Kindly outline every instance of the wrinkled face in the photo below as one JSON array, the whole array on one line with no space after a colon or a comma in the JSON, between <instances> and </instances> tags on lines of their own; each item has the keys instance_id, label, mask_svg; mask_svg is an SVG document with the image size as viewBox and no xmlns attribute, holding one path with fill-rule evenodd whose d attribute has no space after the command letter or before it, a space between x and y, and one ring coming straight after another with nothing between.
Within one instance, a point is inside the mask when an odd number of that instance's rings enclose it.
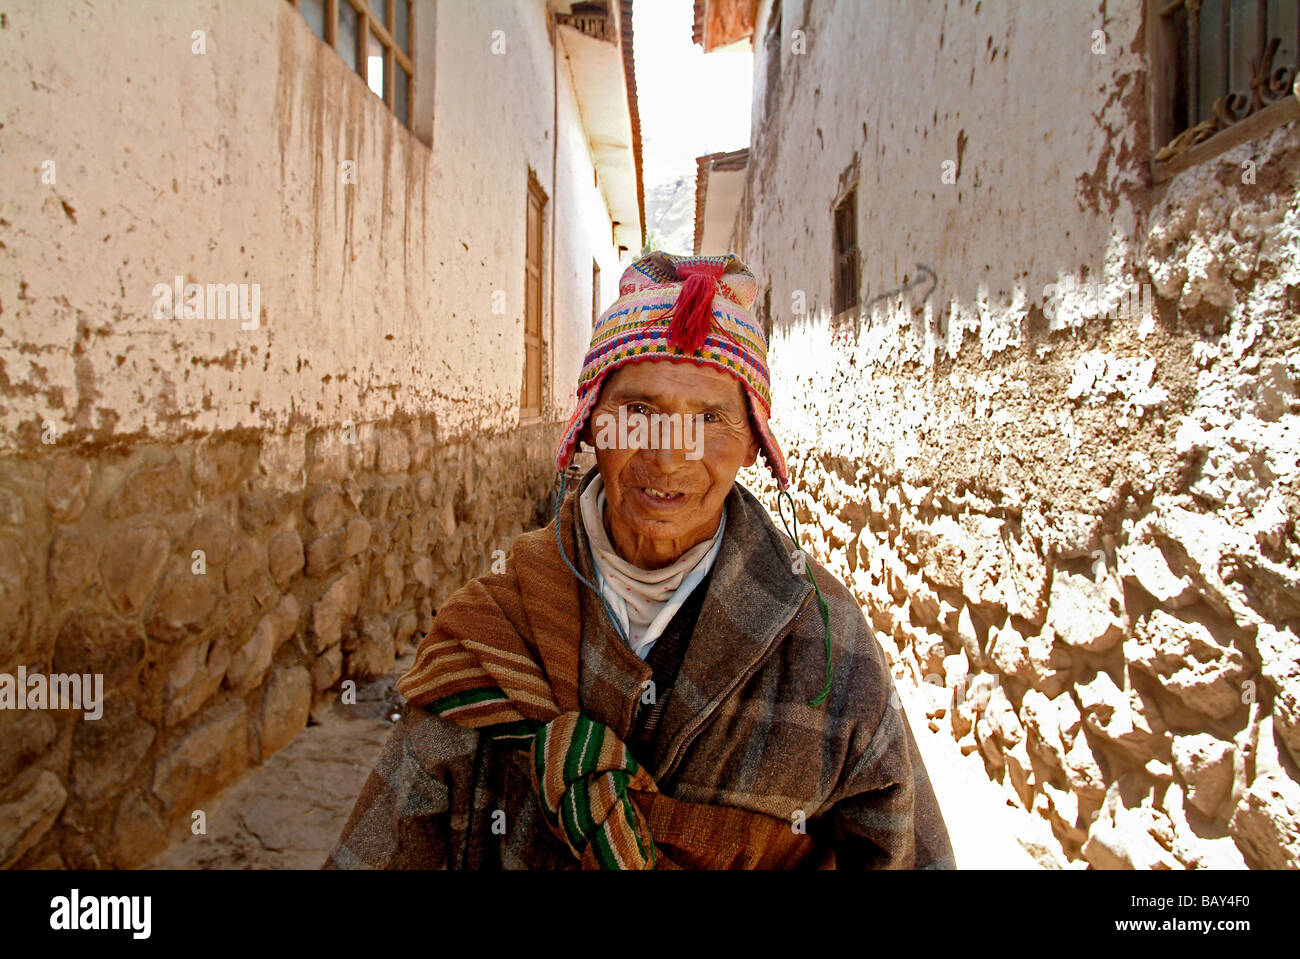
<instances>
[{"instance_id":1,"label":"wrinkled face","mask_svg":"<svg viewBox=\"0 0 1300 959\"><path fill-rule=\"evenodd\" d=\"M711 537L718 527L724 502L740 468L755 463L759 446L751 428L743 388L736 379L716 369L685 360L629 363L608 376L582 434L584 440L596 447L596 457L607 495L605 523L614 547L625 560L643 569L667 566L693 546ZM648 424L644 433L637 429L638 422ZM621 407L624 429L618 429Z\"/></svg>"}]
</instances>

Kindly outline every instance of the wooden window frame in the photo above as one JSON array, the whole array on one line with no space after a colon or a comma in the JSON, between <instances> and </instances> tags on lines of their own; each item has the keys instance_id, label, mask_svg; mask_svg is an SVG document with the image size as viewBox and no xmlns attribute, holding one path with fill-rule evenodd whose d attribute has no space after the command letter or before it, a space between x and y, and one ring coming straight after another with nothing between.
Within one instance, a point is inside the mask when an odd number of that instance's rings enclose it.
<instances>
[{"instance_id":1,"label":"wooden window frame","mask_svg":"<svg viewBox=\"0 0 1300 959\"><path fill-rule=\"evenodd\" d=\"M416 26L417 6L414 0L384 0L386 23L395 23L396 5L402 2L408 3L408 41L412 50L409 55L402 50L385 24L376 19L367 0L325 0L326 14L326 44L339 53L338 21L340 4L347 4L357 12L359 20L358 49L355 54L358 67L357 74L370 90L369 83L366 50L369 36L374 33L384 51L384 95L381 99L398 120L409 130L413 129L413 115L418 77L416 66ZM399 67L403 68L409 77L407 93L407 118L397 116L395 106L395 74ZM291 5L301 14L301 0L286 0Z\"/></svg>"},{"instance_id":2,"label":"wooden window frame","mask_svg":"<svg viewBox=\"0 0 1300 959\"><path fill-rule=\"evenodd\" d=\"M523 380L521 387L519 412L521 425L539 422L546 406L545 397L546 385L544 301L543 290L546 238L545 217L548 198L535 174L529 169L525 196L524 283L525 281L523 328ZM524 406L528 385L528 347L536 346L538 359L537 370L537 406ZM538 317L537 332L535 336L528 332L527 299L527 284L536 273L538 296ZM537 260L535 264L528 259L528 207L534 200L538 204L538 229Z\"/></svg>"},{"instance_id":3,"label":"wooden window frame","mask_svg":"<svg viewBox=\"0 0 1300 959\"><path fill-rule=\"evenodd\" d=\"M832 314L837 317L857 309L860 302L861 277L857 223L857 183L853 182L837 199L832 207ZM848 222L852 230L852 242L847 248L841 249L841 235L840 231L841 213L848 206ZM853 281L851 289L846 289L844 270L845 265L851 266Z\"/></svg>"},{"instance_id":4,"label":"wooden window frame","mask_svg":"<svg viewBox=\"0 0 1300 959\"><path fill-rule=\"evenodd\" d=\"M775 0L769 11L763 39L764 50L767 60L765 64L764 83L763 122L768 122L774 115L776 109L775 105L781 85L782 62L784 54L784 12L781 0Z\"/></svg>"},{"instance_id":5,"label":"wooden window frame","mask_svg":"<svg viewBox=\"0 0 1300 959\"><path fill-rule=\"evenodd\" d=\"M1182 39L1170 18L1164 15L1179 4L1180 0L1147 0L1145 7L1148 72L1149 125L1151 132L1151 166L1153 182L1160 183L1191 167L1207 161L1241 144L1264 135L1281 126L1300 119L1300 94L1286 95L1227 126L1203 140L1163 159L1158 156L1179 137L1187 133L1185 118L1173 118L1175 95L1180 79L1177 73L1177 48Z\"/></svg>"}]
</instances>

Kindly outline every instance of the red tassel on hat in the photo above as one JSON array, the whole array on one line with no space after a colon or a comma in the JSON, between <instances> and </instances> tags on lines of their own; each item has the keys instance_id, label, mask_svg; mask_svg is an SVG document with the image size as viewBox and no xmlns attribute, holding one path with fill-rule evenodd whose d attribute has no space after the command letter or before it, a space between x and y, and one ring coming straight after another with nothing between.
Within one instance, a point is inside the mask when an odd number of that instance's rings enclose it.
<instances>
[{"instance_id":1,"label":"red tassel on hat","mask_svg":"<svg viewBox=\"0 0 1300 959\"><path fill-rule=\"evenodd\" d=\"M706 272L691 272L687 277L671 312L670 336L674 346L691 355L703 346L712 323L712 305L717 286L717 276Z\"/></svg>"}]
</instances>

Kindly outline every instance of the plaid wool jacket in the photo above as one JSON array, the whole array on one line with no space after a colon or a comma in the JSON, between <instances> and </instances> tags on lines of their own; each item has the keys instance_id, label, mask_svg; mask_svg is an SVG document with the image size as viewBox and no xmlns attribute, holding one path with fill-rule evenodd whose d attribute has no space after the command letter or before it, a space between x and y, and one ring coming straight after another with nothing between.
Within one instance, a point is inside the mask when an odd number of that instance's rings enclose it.
<instances>
[{"instance_id":1,"label":"plaid wool jacket","mask_svg":"<svg viewBox=\"0 0 1300 959\"><path fill-rule=\"evenodd\" d=\"M812 585L792 571L792 546L753 495L737 482L726 498L727 528L689 644L662 712L647 765L661 791L681 801L737 807L783 819L805 829L823 854L831 850L836 868L955 869L949 835L880 647L850 591L819 565L808 560L830 612L834 675L830 694L818 708L809 705L825 684L825 629ZM547 825L531 783L528 749L499 742L417 707L409 707L387 742L324 868L576 869L579 862ZM579 691L582 711L627 742L653 670L621 640L591 589L582 586ZM589 549L577 511L577 492L567 495L560 522L573 524L578 555L569 558L590 582L596 581ZM555 537L554 521L543 529L522 535Z\"/></svg>"}]
</instances>

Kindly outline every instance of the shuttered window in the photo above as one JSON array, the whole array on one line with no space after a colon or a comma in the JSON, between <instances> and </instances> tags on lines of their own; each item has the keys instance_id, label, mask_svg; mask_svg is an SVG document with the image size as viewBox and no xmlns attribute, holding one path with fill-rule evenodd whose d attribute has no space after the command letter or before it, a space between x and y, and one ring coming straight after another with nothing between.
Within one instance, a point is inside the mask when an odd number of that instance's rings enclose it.
<instances>
[{"instance_id":1,"label":"shuttered window","mask_svg":"<svg viewBox=\"0 0 1300 959\"><path fill-rule=\"evenodd\" d=\"M856 190L852 190L836 207L834 213L835 270L834 277L834 311L838 313L856 306L858 302L859 270L856 237Z\"/></svg>"},{"instance_id":2,"label":"shuttered window","mask_svg":"<svg viewBox=\"0 0 1300 959\"><path fill-rule=\"evenodd\" d=\"M535 178L530 174L526 199L525 294L523 378L521 389L520 413L522 418L541 416L542 396L542 277L543 215L546 198Z\"/></svg>"}]
</instances>

